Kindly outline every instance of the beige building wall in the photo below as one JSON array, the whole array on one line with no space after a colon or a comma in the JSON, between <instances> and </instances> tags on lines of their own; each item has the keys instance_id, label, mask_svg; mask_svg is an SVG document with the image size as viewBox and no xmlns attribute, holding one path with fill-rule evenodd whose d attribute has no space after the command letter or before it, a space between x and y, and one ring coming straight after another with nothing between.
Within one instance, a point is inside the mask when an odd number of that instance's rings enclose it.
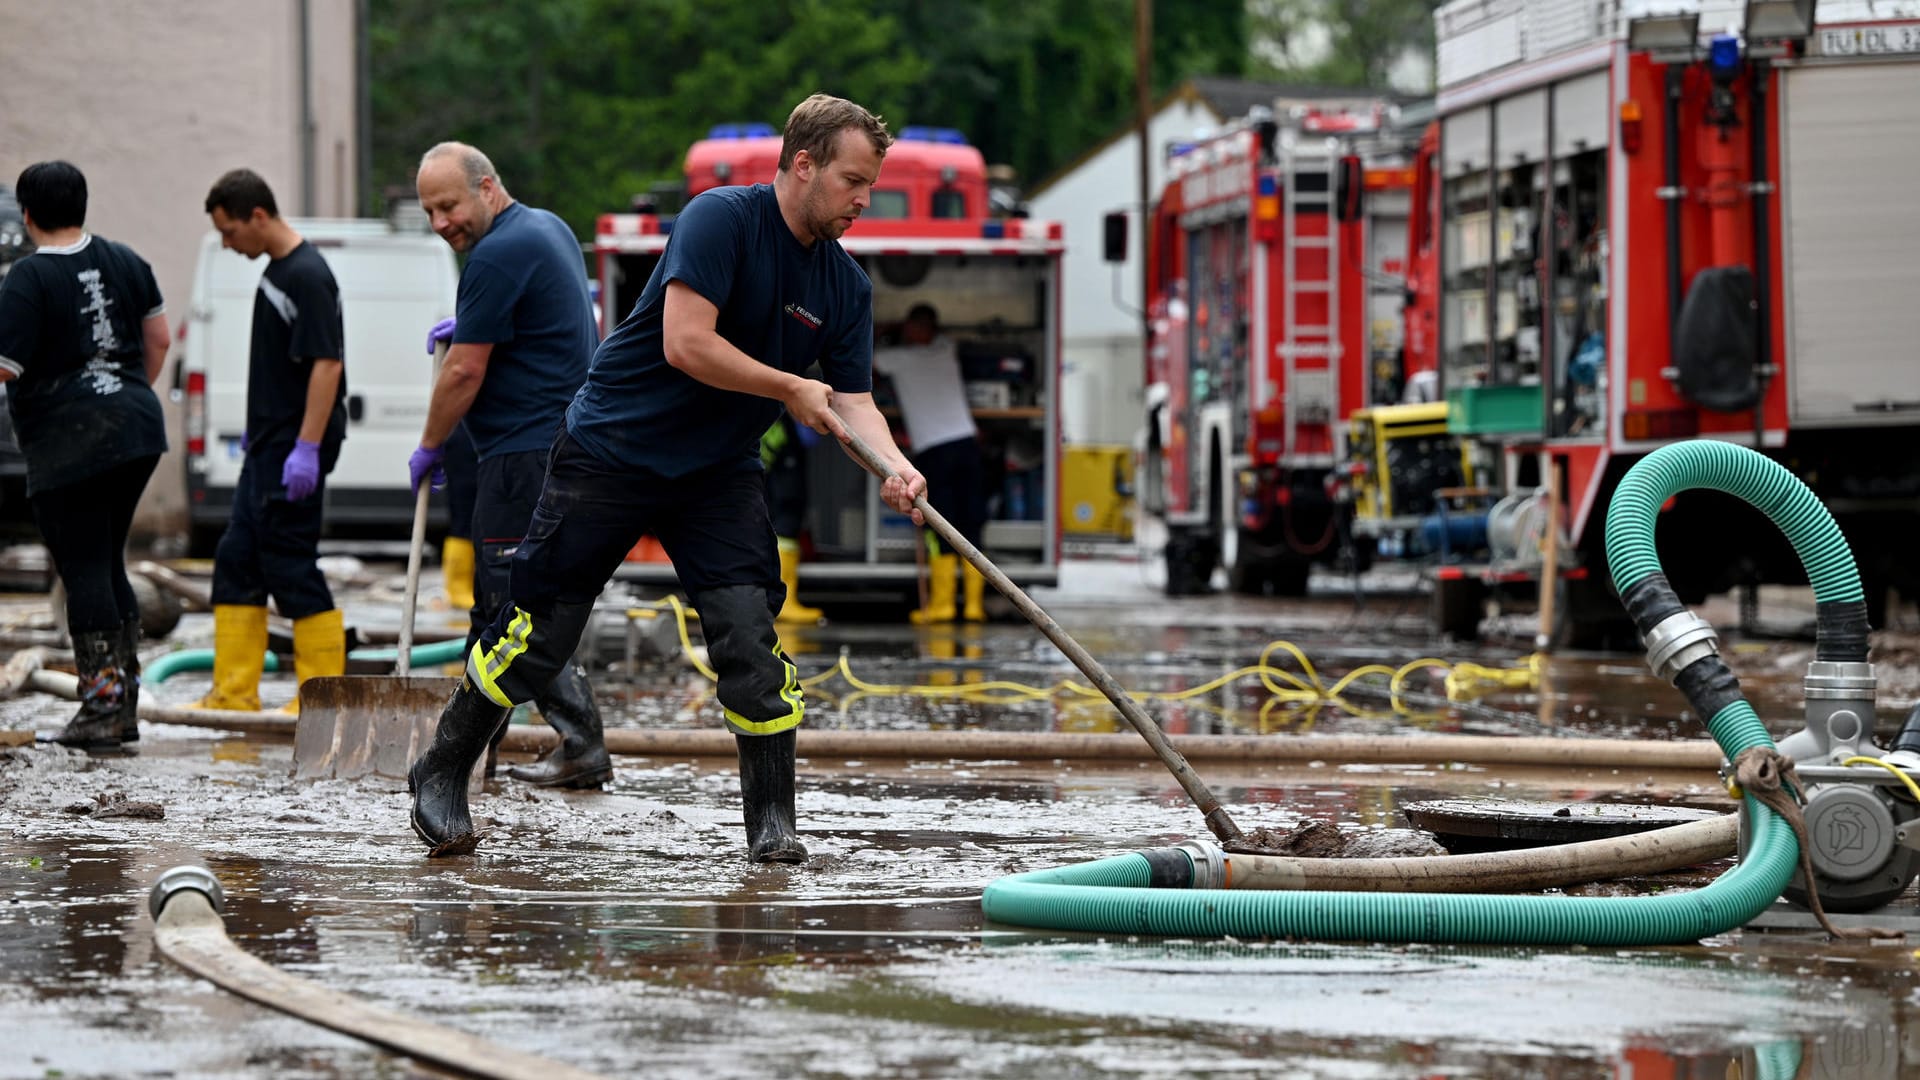
<instances>
[{"instance_id":1,"label":"beige building wall","mask_svg":"<svg viewBox=\"0 0 1920 1080\"><path fill-rule=\"evenodd\" d=\"M243 165L258 171L274 189L283 216L354 216L358 204L356 1L347 0L0 0L0 181L11 186L23 166L55 157L71 161L86 174L89 186L88 230L132 246L153 265L175 332L188 308L198 246L209 225L202 208L206 191L224 170ZM143 502L135 533L151 535L185 531L180 405L170 400L172 357L160 387L168 408L170 445ZM311 162L303 152L303 103L311 118ZM309 95L301 93L304 12Z\"/></svg>"}]
</instances>

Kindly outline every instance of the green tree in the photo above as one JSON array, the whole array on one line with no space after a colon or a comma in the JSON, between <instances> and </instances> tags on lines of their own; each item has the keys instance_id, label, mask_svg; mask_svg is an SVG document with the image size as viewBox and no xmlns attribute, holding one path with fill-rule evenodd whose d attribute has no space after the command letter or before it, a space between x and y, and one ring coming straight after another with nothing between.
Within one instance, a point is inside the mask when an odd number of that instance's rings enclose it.
<instances>
[{"instance_id":1,"label":"green tree","mask_svg":"<svg viewBox=\"0 0 1920 1080\"><path fill-rule=\"evenodd\" d=\"M554 210L585 236L599 213L623 208L631 195L679 174L686 148L716 122L758 120L778 124L797 100L819 89L862 101L897 129L911 123L962 129L991 161L1011 163L1028 182L1045 175L1130 118L1133 106L1133 0L980 0L976 3L932 4L919 0L779 0L688 5L674 0L536 0L510 5L452 7L426 0L371 0L370 22L375 186L408 188L420 153L441 139L462 139L485 149L517 198ZM1244 72L1246 24L1241 6L1210 0L1155 0L1154 86L1160 92L1192 74Z\"/></svg>"},{"instance_id":2,"label":"green tree","mask_svg":"<svg viewBox=\"0 0 1920 1080\"><path fill-rule=\"evenodd\" d=\"M1410 51L1430 56L1434 47L1433 14L1441 0L1249 0L1248 27L1253 42L1253 71L1268 78L1339 85L1385 87L1393 65Z\"/></svg>"}]
</instances>

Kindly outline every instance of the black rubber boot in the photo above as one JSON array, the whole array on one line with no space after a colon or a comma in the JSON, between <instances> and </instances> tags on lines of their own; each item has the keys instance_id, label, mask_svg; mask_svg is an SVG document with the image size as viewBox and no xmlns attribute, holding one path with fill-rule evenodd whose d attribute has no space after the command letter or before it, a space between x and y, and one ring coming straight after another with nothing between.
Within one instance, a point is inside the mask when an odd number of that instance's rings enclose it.
<instances>
[{"instance_id":1,"label":"black rubber boot","mask_svg":"<svg viewBox=\"0 0 1920 1080\"><path fill-rule=\"evenodd\" d=\"M532 765L508 768L508 777L538 786L597 790L612 778L611 760L605 745L602 720L583 666L570 661L537 701L543 716L561 738L556 747Z\"/></svg>"},{"instance_id":2,"label":"black rubber boot","mask_svg":"<svg viewBox=\"0 0 1920 1080\"><path fill-rule=\"evenodd\" d=\"M121 746L121 709L124 698L124 677L114 662L119 632L114 631L77 633L72 635L81 707L63 729L51 737L54 742L91 751L115 750Z\"/></svg>"},{"instance_id":3,"label":"black rubber boot","mask_svg":"<svg viewBox=\"0 0 1920 1080\"><path fill-rule=\"evenodd\" d=\"M468 812L468 786L474 764L485 751L490 737L507 712L472 686L470 680L463 678L442 714L429 748L409 768L408 787L414 798L410 821L415 831L430 847L428 858L456 856L471 853L479 841Z\"/></svg>"},{"instance_id":4,"label":"black rubber boot","mask_svg":"<svg viewBox=\"0 0 1920 1080\"><path fill-rule=\"evenodd\" d=\"M142 667L139 652L141 629L140 619L136 616L123 620L116 643L115 664L123 674L123 687L120 714L120 739L122 743L136 742L139 738L137 709L140 695Z\"/></svg>"},{"instance_id":5,"label":"black rubber boot","mask_svg":"<svg viewBox=\"0 0 1920 1080\"><path fill-rule=\"evenodd\" d=\"M491 781L495 779L498 771L498 753L512 723L513 710L505 710L489 739L486 754L483 776L484 781Z\"/></svg>"},{"instance_id":6,"label":"black rubber boot","mask_svg":"<svg viewBox=\"0 0 1920 1080\"><path fill-rule=\"evenodd\" d=\"M736 735L746 831L751 860L757 863L801 863L808 856L795 827L795 759L796 731L792 728L779 734L762 736Z\"/></svg>"}]
</instances>

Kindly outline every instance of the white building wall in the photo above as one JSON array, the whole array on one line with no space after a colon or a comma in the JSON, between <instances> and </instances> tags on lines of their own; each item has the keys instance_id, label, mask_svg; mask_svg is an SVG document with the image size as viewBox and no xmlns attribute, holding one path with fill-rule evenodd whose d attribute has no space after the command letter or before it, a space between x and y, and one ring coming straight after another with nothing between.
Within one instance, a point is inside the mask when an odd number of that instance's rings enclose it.
<instances>
[{"instance_id":1,"label":"white building wall","mask_svg":"<svg viewBox=\"0 0 1920 1080\"><path fill-rule=\"evenodd\" d=\"M1141 425L1141 387L1144 363L1140 308L1144 245L1138 201L1138 138L1130 131L1032 197L1029 207L1034 218L1062 221L1067 245L1063 263L1062 326L1063 337L1061 421L1064 440L1070 444L1130 444ZM1181 99L1170 104L1151 120L1150 197L1156 196L1165 178L1164 147L1222 122L1206 105ZM1122 265L1102 261L1103 216L1115 210L1129 210L1128 260Z\"/></svg>"},{"instance_id":2,"label":"white building wall","mask_svg":"<svg viewBox=\"0 0 1920 1080\"><path fill-rule=\"evenodd\" d=\"M209 227L203 208L204 195L222 172L245 164L261 174L274 189L283 215L353 216L357 203L355 4L350 0L308 0L314 151L312 203L302 188L299 0L62 0L58 3L0 0L0 181L10 185L28 163L55 158L71 161L86 174L89 188L88 230L132 246L153 266L175 329L186 311L199 240ZM169 439L173 450L150 482L137 531L152 533L184 526L184 477L177 453L183 447L177 407L169 405ZM171 386L171 362L162 385Z\"/></svg>"}]
</instances>

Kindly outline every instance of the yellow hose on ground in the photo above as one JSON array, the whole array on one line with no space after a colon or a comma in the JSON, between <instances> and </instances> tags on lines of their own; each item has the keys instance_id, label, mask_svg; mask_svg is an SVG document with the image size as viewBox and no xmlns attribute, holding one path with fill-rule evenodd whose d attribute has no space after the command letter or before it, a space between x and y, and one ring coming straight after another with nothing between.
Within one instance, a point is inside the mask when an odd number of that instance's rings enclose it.
<instances>
[{"instance_id":1,"label":"yellow hose on ground","mask_svg":"<svg viewBox=\"0 0 1920 1080\"><path fill-rule=\"evenodd\" d=\"M1384 676L1393 713L1405 718L1432 717L1433 713L1417 713L1405 699L1408 678L1423 670L1440 672L1447 701L1463 703L1498 690L1536 688L1544 657L1535 653L1512 667L1494 668L1470 662L1451 662L1427 656L1401 665L1370 664L1354 669L1328 686L1303 651L1291 642L1276 640L1264 647L1258 663L1226 673L1199 685L1175 691L1134 691L1129 694L1135 701L1187 701L1251 678L1257 678L1270 694L1260 711L1261 730L1265 730L1275 709L1305 710L1309 726L1320 708L1333 705L1354 716L1385 715L1353 704L1343 694L1364 678ZM1105 699L1098 689L1067 678L1044 687L1004 680L948 685L871 683L856 676L844 652L834 666L800 681L801 689L832 698L823 687L837 677L856 692L849 699L873 695L909 696L967 701L984 704L1011 704L1059 697ZM713 682L718 676L700 656L691 641L687 620L698 617L677 596L629 608L628 618L654 617L669 610L674 618L683 654L702 676ZM1287 652L1298 666L1298 672L1269 662L1275 651Z\"/></svg>"}]
</instances>

